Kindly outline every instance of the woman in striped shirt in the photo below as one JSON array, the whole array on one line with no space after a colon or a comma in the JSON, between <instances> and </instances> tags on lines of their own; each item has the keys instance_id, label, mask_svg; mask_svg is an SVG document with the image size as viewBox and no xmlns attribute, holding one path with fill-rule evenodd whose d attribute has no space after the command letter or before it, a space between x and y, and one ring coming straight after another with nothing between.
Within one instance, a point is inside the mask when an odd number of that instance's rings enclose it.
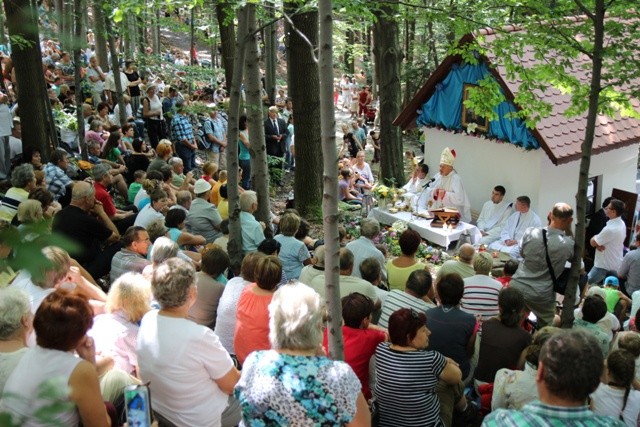
<instances>
[{"instance_id":1,"label":"woman in striped shirt","mask_svg":"<svg viewBox=\"0 0 640 427\"><path fill-rule=\"evenodd\" d=\"M453 385L461 381L461 372L456 363L437 352L427 350L430 332L426 327L426 315L404 307L390 315L388 329L391 343L379 343L376 352L376 370L377 376L374 394L379 406L379 426L414 426L427 427L434 426L439 427L444 425L440 417L440 404L436 392L438 380Z\"/></svg>"}]
</instances>

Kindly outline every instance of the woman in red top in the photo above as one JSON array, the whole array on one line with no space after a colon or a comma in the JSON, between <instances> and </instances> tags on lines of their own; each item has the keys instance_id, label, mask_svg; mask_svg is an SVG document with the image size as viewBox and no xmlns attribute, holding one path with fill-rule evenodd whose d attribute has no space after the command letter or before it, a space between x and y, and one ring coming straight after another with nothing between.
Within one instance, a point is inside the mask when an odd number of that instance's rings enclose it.
<instances>
[{"instance_id":1,"label":"woman in red top","mask_svg":"<svg viewBox=\"0 0 640 427\"><path fill-rule=\"evenodd\" d=\"M251 352L258 350L266 350L271 348L269 337L269 312L268 307L281 277L282 271L282 266L277 256L268 256L259 260L256 265L255 272L256 283L250 284L243 290L238 303L234 339L234 348L236 357L241 364Z\"/></svg>"}]
</instances>

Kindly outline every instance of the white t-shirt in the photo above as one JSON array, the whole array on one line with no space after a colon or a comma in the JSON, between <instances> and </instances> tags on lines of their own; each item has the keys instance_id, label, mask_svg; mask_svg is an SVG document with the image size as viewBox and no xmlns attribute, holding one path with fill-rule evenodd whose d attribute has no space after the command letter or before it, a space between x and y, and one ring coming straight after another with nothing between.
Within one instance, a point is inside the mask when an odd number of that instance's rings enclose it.
<instances>
[{"instance_id":1,"label":"white t-shirt","mask_svg":"<svg viewBox=\"0 0 640 427\"><path fill-rule=\"evenodd\" d=\"M228 352L233 353L234 349L233 343L235 330L237 307L240 296L244 288L250 283L239 276L229 279L226 285L218 305L216 320L215 333L219 338L222 345Z\"/></svg>"},{"instance_id":2,"label":"white t-shirt","mask_svg":"<svg viewBox=\"0 0 640 427\"><path fill-rule=\"evenodd\" d=\"M613 417L614 419L618 419L622 408L625 390L615 389L605 384L601 383L595 392L591 394L593 409L595 414ZM624 421L627 426L637 426L637 422L640 411L640 391L631 390L627 400L624 412L622 413Z\"/></svg>"},{"instance_id":3,"label":"white t-shirt","mask_svg":"<svg viewBox=\"0 0 640 427\"><path fill-rule=\"evenodd\" d=\"M34 314L46 296L47 296L55 290L52 288L45 289L37 285L32 282L31 274L23 269L13 281L10 286L24 291L28 296L31 307L32 314Z\"/></svg>"},{"instance_id":4,"label":"white t-shirt","mask_svg":"<svg viewBox=\"0 0 640 427\"><path fill-rule=\"evenodd\" d=\"M159 212L152 208L152 204L150 203L141 209L136 218L134 225L139 226L146 228L154 221L160 219L164 221L164 215L160 212Z\"/></svg>"},{"instance_id":5,"label":"white t-shirt","mask_svg":"<svg viewBox=\"0 0 640 427\"><path fill-rule=\"evenodd\" d=\"M154 310L143 316L137 340L137 350L140 375L144 383L149 381L153 408L174 424L180 425L206 427L217 427L221 425L221 415L228 403L228 396L220 390L214 380L221 378L233 368L233 363L229 355L211 329L184 318L176 318L159 315L158 311Z\"/></svg>"},{"instance_id":6,"label":"white t-shirt","mask_svg":"<svg viewBox=\"0 0 640 427\"><path fill-rule=\"evenodd\" d=\"M623 256L624 240L626 236L626 225L622 219L619 217L611 219L607 222L605 227L598 235L594 236L596 243L606 247L603 251L596 250L594 262L595 267L604 269L617 271L622 262Z\"/></svg>"},{"instance_id":7,"label":"white t-shirt","mask_svg":"<svg viewBox=\"0 0 640 427\"><path fill-rule=\"evenodd\" d=\"M10 109L6 103L2 103L0 106L0 137L9 136L12 132L13 122L13 118Z\"/></svg>"}]
</instances>

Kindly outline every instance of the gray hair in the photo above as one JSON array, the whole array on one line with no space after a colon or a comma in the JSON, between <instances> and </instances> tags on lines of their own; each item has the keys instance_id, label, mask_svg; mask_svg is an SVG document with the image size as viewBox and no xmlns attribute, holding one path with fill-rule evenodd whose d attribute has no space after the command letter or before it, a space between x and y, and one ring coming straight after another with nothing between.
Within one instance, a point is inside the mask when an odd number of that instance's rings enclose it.
<instances>
[{"instance_id":1,"label":"gray hair","mask_svg":"<svg viewBox=\"0 0 640 427\"><path fill-rule=\"evenodd\" d=\"M168 164L172 167L179 164L183 164L183 160L179 157L172 157L168 160Z\"/></svg>"},{"instance_id":2,"label":"gray hair","mask_svg":"<svg viewBox=\"0 0 640 427\"><path fill-rule=\"evenodd\" d=\"M72 188L72 200L78 200L92 195L95 191L94 187L88 183L83 181L79 181L74 184Z\"/></svg>"},{"instance_id":3,"label":"gray hair","mask_svg":"<svg viewBox=\"0 0 640 427\"><path fill-rule=\"evenodd\" d=\"M22 319L29 315L31 311L29 300L27 294L22 290L12 287L8 287L0 290L0 341L4 341L14 337L22 326Z\"/></svg>"},{"instance_id":4,"label":"gray hair","mask_svg":"<svg viewBox=\"0 0 640 427\"><path fill-rule=\"evenodd\" d=\"M373 239L380 231L380 224L378 220L370 218L364 218L361 223L361 235L366 238Z\"/></svg>"},{"instance_id":5,"label":"gray hair","mask_svg":"<svg viewBox=\"0 0 640 427\"><path fill-rule=\"evenodd\" d=\"M168 238L163 236L164 237L158 237L155 241L152 248L150 257L151 261L155 264L159 264L169 259L177 256L178 252L178 247L177 243Z\"/></svg>"},{"instance_id":6,"label":"gray hair","mask_svg":"<svg viewBox=\"0 0 640 427\"><path fill-rule=\"evenodd\" d=\"M257 196L257 192L251 190L245 191L239 195L239 201L240 209L245 212L249 212L251 209L253 204L258 202Z\"/></svg>"},{"instance_id":7,"label":"gray hair","mask_svg":"<svg viewBox=\"0 0 640 427\"><path fill-rule=\"evenodd\" d=\"M493 259L491 255L487 252L479 252L475 257L473 264L474 270L477 274L484 275L488 275L491 271L493 267Z\"/></svg>"},{"instance_id":8,"label":"gray hair","mask_svg":"<svg viewBox=\"0 0 640 427\"><path fill-rule=\"evenodd\" d=\"M195 284L195 270L192 264L179 258L171 258L166 261L155 268L152 279L152 288L153 294L162 309L179 307L187 303L190 288Z\"/></svg>"},{"instance_id":9,"label":"gray hair","mask_svg":"<svg viewBox=\"0 0 640 427\"><path fill-rule=\"evenodd\" d=\"M95 181L101 181L106 175L110 173L111 168L108 164L104 163L100 163L96 165L92 168L93 179L94 177Z\"/></svg>"},{"instance_id":10,"label":"gray hair","mask_svg":"<svg viewBox=\"0 0 640 427\"><path fill-rule=\"evenodd\" d=\"M35 175L33 167L31 164L24 164L19 166L15 167L11 175L11 182L13 187L19 188L23 188L27 186L31 182L35 179Z\"/></svg>"},{"instance_id":11,"label":"gray hair","mask_svg":"<svg viewBox=\"0 0 640 427\"><path fill-rule=\"evenodd\" d=\"M176 193L176 203L181 206L183 206L187 203L192 201L192 197L190 192L187 190L181 190Z\"/></svg>"},{"instance_id":12,"label":"gray hair","mask_svg":"<svg viewBox=\"0 0 640 427\"><path fill-rule=\"evenodd\" d=\"M322 327L324 307L321 297L317 292L308 286L298 281L294 281L280 287L275 293L269 306L270 321L269 325L270 329L269 338L273 349L308 350L317 348L322 340Z\"/></svg>"}]
</instances>

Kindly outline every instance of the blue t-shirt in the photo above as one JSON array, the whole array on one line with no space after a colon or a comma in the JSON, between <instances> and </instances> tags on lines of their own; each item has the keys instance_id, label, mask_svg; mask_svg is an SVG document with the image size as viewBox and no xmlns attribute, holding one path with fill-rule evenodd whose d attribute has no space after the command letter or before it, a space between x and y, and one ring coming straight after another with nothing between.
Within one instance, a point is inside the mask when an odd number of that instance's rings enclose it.
<instances>
[{"instance_id":1,"label":"blue t-shirt","mask_svg":"<svg viewBox=\"0 0 640 427\"><path fill-rule=\"evenodd\" d=\"M310 258L310 254L304 243L292 236L286 236L279 234L273 238L281 244L281 248L279 254L279 258L282 263L283 270L289 279L298 279L302 269L304 261Z\"/></svg>"}]
</instances>

